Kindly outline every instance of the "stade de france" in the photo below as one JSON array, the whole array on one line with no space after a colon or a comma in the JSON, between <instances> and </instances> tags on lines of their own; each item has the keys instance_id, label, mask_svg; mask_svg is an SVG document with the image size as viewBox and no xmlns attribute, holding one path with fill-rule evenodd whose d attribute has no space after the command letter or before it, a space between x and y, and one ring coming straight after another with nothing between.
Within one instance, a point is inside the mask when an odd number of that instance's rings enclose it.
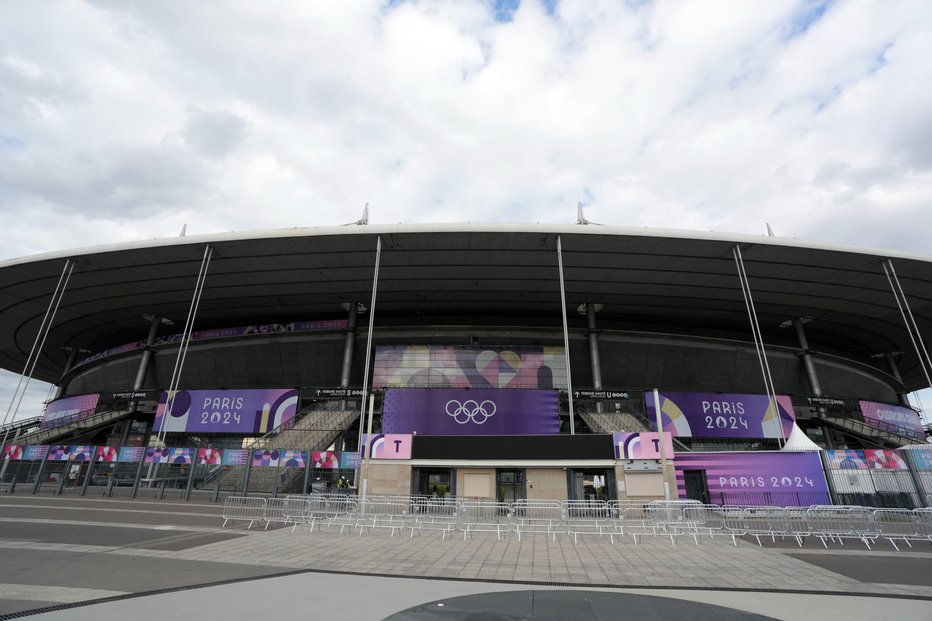
<instances>
[{"instance_id":1,"label":"stade de france","mask_svg":"<svg viewBox=\"0 0 932 621\"><path fill-rule=\"evenodd\" d=\"M301 228L173 238L66 250L0 262L0 368L56 387L44 409L18 399L4 408L2 482L5 492L134 495L141 489L216 502L229 498L332 494L486 500L499 503L542 501L634 502L693 500L705 505L802 507L837 505L919 511L932 505L932 449L911 393L930 386L931 363L926 343L932 328L932 256L771 237L586 225L501 225L451 224Z\"/></svg>"}]
</instances>

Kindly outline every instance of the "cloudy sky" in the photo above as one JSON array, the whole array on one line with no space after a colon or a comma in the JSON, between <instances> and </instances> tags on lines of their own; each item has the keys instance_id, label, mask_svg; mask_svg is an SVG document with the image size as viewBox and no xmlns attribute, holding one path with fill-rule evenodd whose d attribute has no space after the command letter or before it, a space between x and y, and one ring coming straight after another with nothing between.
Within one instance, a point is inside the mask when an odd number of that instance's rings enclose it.
<instances>
[{"instance_id":1,"label":"cloudy sky","mask_svg":"<svg viewBox=\"0 0 932 621\"><path fill-rule=\"evenodd\" d=\"M353 222L370 202L370 222L574 222L577 201L595 223L764 234L767 221L779 235L930 253L932 174L932 5L927 0L607 1L585 0L273 2L21 1L0 2L0 214L6 233L0 259L83 245L177 235L185 223L189 234ZM11 374L0 371L0 383L9 384Z\"/></svg>"}]
</instances>

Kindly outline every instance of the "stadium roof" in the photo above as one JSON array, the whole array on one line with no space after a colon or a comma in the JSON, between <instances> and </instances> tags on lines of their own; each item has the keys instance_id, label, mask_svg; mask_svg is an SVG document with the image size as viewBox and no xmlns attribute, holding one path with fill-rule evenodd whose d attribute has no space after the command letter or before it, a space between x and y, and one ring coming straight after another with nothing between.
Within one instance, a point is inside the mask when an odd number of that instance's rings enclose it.
<instances>
[{"instance_id":1,"label":"stadium roof","mask_svg":"<svg viewBox=\"0 0 932 621\"><path fill-rule=\"evenodd\" d=\"M567 304L572 328L584 328L584 320L572 311L585 302L605 305L599 315L600 328L752 340L732 249L740 246L766 344L796 346L795 332L779 326L790 318L809 318L806 328L812 350L871 363L871 355L903 351L899 368L910 391L927 384L880 262L891 257L922 334L932 332L932 256L770 237L589 225L506 225L448 224L301 228L159 239L56 252L0 262L0 368L21 372L67 257L77 263L33 376L52 383L59 379L66 358L64 346L95 351L145 338L151 315L169 317L181 333L206 243L214 249L195 330L305 319L344 318L341 302L370 302L377 236L383 238L376 318L376 335L381 319L400 325L475 325L514 317L562 329L556 247L558 235L562 242Z\"/></svg>"}]
</instances>

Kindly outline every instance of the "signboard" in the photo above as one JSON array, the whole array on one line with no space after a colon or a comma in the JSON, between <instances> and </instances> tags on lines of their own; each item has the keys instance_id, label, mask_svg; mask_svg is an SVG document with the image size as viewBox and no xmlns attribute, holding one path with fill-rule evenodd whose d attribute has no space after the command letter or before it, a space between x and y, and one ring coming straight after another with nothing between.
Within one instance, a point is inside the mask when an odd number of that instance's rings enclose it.
<instances>
[{"instance_id":1,"label":"signboard","mask_svg":"<svg viewBox=\"0 0 932 621\"><path fill-rule=\"evenodd\" d=\"M566 360L563 347L507 347L441 346L412 345L408 346L380 346L376 348L372 384L375 389L392 387L493 388L566 389Z\"/></svg>"},{"instance_id":2,"label":"signboard","mask_svg":"<svg viewBox=\"0 0 932 621\"><path fill-rule=\"evenodd\" d=\"M66 461L70 460L72 451L74 447L70 445L54 445L49 448L47 459L49 461Z\"/></svg>"},{"instance_id":3,"label":"signboard","mask_svg":"<svg viewBox=\"0 0 932 621\"><path fill-rule=\"evenodd\" d=\"M0 455L0 459L9 460L22 460L24 457L24 453L25 445L19 445L12 444L3 446L2 453Z\"/></svg>"},{"instance_id":4,"label":"signboard","mask_svg":"<svg viewBox=\"0 0 932 621\"><path fill-rule=\"evenodd\" d=\"M117 461L123 463L138 463L143 459L145 452L145 447L120 447L119 450Z\"/></svg>"},{"instance_id":5,"label":"signboard","mask_svg":"<svg viewBox=\"0 0 932 621\"><path fill-rule=\"evenodd\" d=\"M140 390L138 391L131 391L113 392L102 395L102 399L108 402L118 402L140 400L148 400L152 401L158 399L160 392L156 390Z\"/></svg>"},{"instance_id":6,"label":"signboard","mask_svg":"<svg viewBox=\"0 0 932 621\"><path fill-rule=\"evenodd\" d=\"M305 467L307 451L301 450L264 449L257 449L252 452L252 467L276 467L280 466L289 467Z\"/></svg>"},{"instance_id":7,"label":"signboard","mask_svg":"<svg viewBox=\"0 0 932 621\"><path fill-rule=\"evenodd\" d=\"M600 390L575 390L573 393L574 399L581 400L610 401L627 400L631 397L628 391L614 390Z\"/></svg>"},{"instance_id":8,"label":"signboard","mask_svg":"<svg viewBox=\"0 0 932 621\"><path fill-rule=\"evenodd\" d=\"M340 465L339 453L332 451L312 451L312 463L314 468L333 469L338 469Z\"/></svg>"},{"instance_id":9,"label":"signboard","mask_svg":"<svg viewBox=\"0 0 932 621\"><path fill-rule=\"evenodd\" d=\"M615 432L612 436L615 449L615 459L660 459L659 433L655 432ZM664 454L667 459L674 459L674 449L672 435L664 432Z\"/></svg>"},{"instance_id":10,"label":"signboard","mask_svg":"<svg viewBox=\"0 0 932 621\"><path fill-rule=\"evenodd\" d=\"M52 428L87 418L94 414L99 402L100 394L91 394L69 397L49 402L44 411L40 425L42 429Z\"/></svg>"},{"instance_id":11,"label":"signboard","mask_svg":"<svg viewBox=\"0 0 932 621\"><path fill-rule=\"evenodd\" d=\"M316 388L309 391L305 391L305 395L309 395L316 398L327 399L358 398L362 397L364 393L361 388L341 388Z\"/></svg>"},{"instance_id":12,"label":"signboard","mask_svg":"<svg viewBox=\"0 0 932 621\"><path fill-rule=\"evenodd\" d=\"M224 449L223 451L221 463L226 466L244 466L248 464L251 451L248 449Z\"/></svg>"},{"instance_id":13,"label":"signboard","mask_svg":"<svg viewBox=\"0 0 932 621\"><path fill-rule=\"evenodd\" d=\"M95 461L98 462L103 462L112 463L117 461L118 451L118 447L110 446L100 446L96 448Z\"/></svg>"},{"instance_id":14,"label":"signboard","mask_svg":"<svg viewBox=\"0 0 932 621\"><path fill-rule=\"evenodd\" d=\"M356 469L360 467L362 454L360 453L349 451L344 451L339 454L340 464L340 469Z\"/></svg>"},{"instance_id":15,"label":"signboard","mask_svg":"<svg viewBox=\"0 0 932 621\"><path fill-rule=\"evenodd\" d=\"M27 445L25 448L23 459L29 461L40 461L46 458L49 449L49 445Z\"/></svg>"},{"instance_id":16,"label":"signboard","mask_svg":"<svg viewBox=\"0 0 932 621\"><path fill-rule=\"evenodd\" d=\"M883 423L896 426L918 438L925 438L925 434L921 420L917 412L913 409L901 406L860 400L858 402L865 421L869 424L874 423Z\"/></svg>"},{"instance_id":17,"label":"signboard","mask_svg":"<svg viewBox=\"0 0 932 621\"><path fill-rule=\"evenodd\" d=\"M803 505L829 503L828 489L818 452L767 452L717 453L678 453L674 462L680 498L686 497L684 471L704 470L713 503L725 494L736 492L775 493L782 503L792 503L793 493L799 494L799 503ZM824 494L824 500L815 503L820 494Z\"/></svg>"},{"instance_id":18,"label":"signboard","mask_svg":"<svg viewBox=\"0 0 932 621\"><path fill-rule=\"evenodd\" d=\"M193 457L194 448L174 448L170 447L164 448L157 448L153 447L145 449L145 463L173 464L182 465L191 465Z\"/></svg>"},{"instance_id":19,"label":"signboard","mask_svg":"<svg viewBox=\"0 0 932 621\"><path fill-rule=\"evenodd\" d=\"M384 394L382 424L383 432L393 434L451 435L525 435L558 434L560 429L557 392L541 390L451 389L387 389Z\"/></svg>"},{"instance_id":20,"label":"signboard","mask_svg":"<svg viewBox=\"0 0 932 621\"><path fill-rule=\"evenodd\" d=\"M881 449L867 449L863 450L829 450L825 452L829 469L836 470L907 470L908 467L903 457L891 450Z\"/></svg>"},{"instance_id":21,"label":"signboard","mask_svg":"<svg viewBox=\"0 0 932 621\"><path fill-rule=\"evenodd\" d=\"M201 465L219 465L221 462L223 450L222 449L208 448L199 448L197 452L196 464Z\"/></svg>"},{"instance_id":22,"label":"signboard","mask_svg":"<svg viewBox=\"0 0 932 621\"><path fill-rule=\"evenodd\" d=\"M297 389L273 389L245 390L184 390L176 393L166 427L166 432L262 434L290 423L296 414L299 397ZM152 431L161 432L168 398L167 392L161 392Z\"/></svg>"},{"instance_id":23,"label":"signboard","mask_svg":"<svg viewBox=\"0 0 932 621\"><path fill-rule=\"evenodd\" d=\"M932 447L927 448L905 449L909 451L917 470L932 470Z\"/></svg>"},{"instance_id":24,"label":"signboard","mask_svg":"<svg viewBox=\"0 0 932 621\"><path fill-rule=\"evenodd\" d=\"M713 438L789 438L795 419L791 400L788 396L776 395L776 402L779 413L774 411L772 403L768 395L668 392L660 392L661 417L664 430L678 437ZM656 429L654 400L652 392L646 392L645 397L648 419L652 429Z\"/></svg>"},{"instance_id":25,"label":"signboard","mask_svg":"<svg viewBox=\"0 0 932 621\"><path fill-rule=\"evenodd\" d=\"M832 409L842 409L846 406L844 400L823 396L820 397L816 396L810 396L806 398L806 402L810 405L823 408Z\"/></svg>"},{"instance_id":26,"label":"signboard","mask_svg":"<svg viewBox=\"0 0 932 621\"><path fill-rule=\"evenodd\" d=\"M411 459L413 440L413 436L405 434L381 434L373 436L369 449L369 454L371 459ZM362 441L365 443L365 436Z\"/></svg>"}]
</instances>

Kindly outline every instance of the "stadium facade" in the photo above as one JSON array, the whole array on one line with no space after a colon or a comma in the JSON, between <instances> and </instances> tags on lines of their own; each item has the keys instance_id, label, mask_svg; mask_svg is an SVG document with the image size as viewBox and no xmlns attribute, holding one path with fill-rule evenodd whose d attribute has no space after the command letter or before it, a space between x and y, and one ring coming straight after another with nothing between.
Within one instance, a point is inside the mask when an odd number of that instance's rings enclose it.
<instances>
[{"instance_id":1,"label":"stadium facade","mask_svg":"<svg viewBox=\"0 0 932 621\"><path fill-rule=\"evenodd\" d=\"M41 418L6 424L4 481L64 482L69 471L92 483L92 469L71 462L106 463L97 476L158 479L146 462L184 469L188 487L280 492L359 484L361 467L370 492L515 498L644 499L670 494L723 502L743 500L801 504L857 499L916 506L929 503L932 471L923 424L906 396L929 385L930 360L922 336L932 330L932 257L778 238L582 225L338 226L186 237L72 250L0 262L0 367L59 386Z\"/></svg>"}]
</instances>

